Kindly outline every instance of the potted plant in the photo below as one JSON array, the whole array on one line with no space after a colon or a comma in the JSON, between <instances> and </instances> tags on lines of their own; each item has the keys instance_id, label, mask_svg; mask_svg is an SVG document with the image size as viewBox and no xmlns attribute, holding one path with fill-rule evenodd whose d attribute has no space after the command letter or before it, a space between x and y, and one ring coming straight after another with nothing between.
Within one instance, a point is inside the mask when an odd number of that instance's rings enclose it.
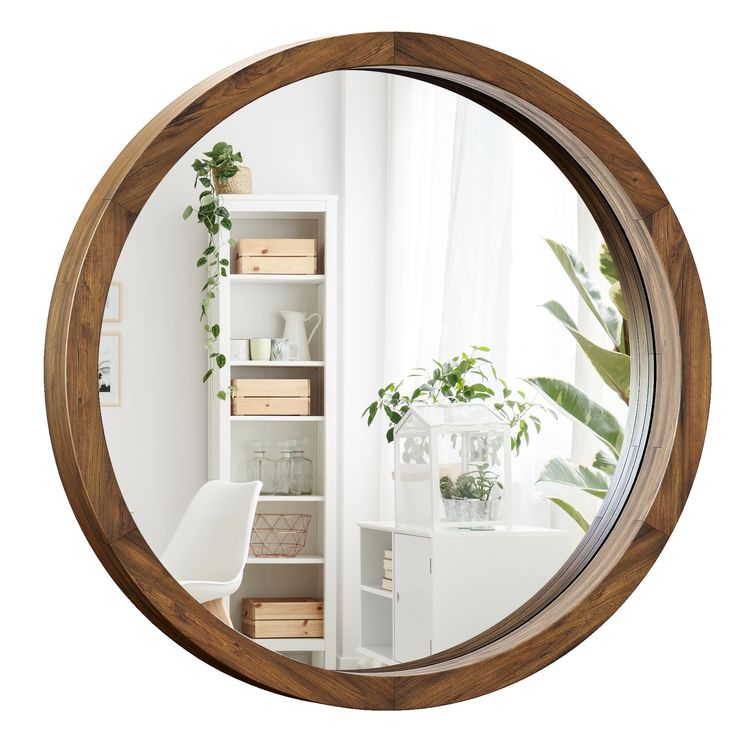
<instances>
[{"instance_id":1,"label":"potted plant","mask_svg":"<svg viewBox=\"0 0 736 736\"><path fill-rule=\"evenodd\" d=\"M538 434L541 428L540 412L555 413L541 405L527 401L524 391L512 391L505 380L499 377L495 365L485 356L489 351L489 347L473 345L470 353L464 352L445 361L434 360L435 367L431 370L418 369L401 381L390 383L378 390L378 398L363 411L369 427L380 413L385 413L389 420L389 427L386 436L388 443L393 442L395 427L413 404L468 403L475 401L489 402L496 416L510 427L511 433L511 448L518 456L522 443L529 444L529 430L532 425ZM410 379L421 379L418 386L409 393L402 393L403 384Z\"/></svg>"},{"instance_id":2,"label":"potted plant","mask_svg":"<svg viewBox=\"0 0 736 736\"><path fill-rule=\"evenodd\" d=\"M230 231L232 227L229 210L223 205L222 194L230 192L228 183L241 173L237 163L242 162L242 154L234 151L232 146L224 142L219 142L201 159L196 159L192 164L195 174L194 190L201 186L196 212L198 222L203 225L207 233L207 243L196 263L196 268L205 268L205 276L200 307L200 318L204 331L204 345L208 358L208 366L201 380L206 384L216 368L223 369L228 358L215 347L220 333L220 325L210 321L209 308L219 289L220 278L228 275L229 259L221 254L218 236L221 230ZM190 205L183 211L183 219L188 219L196 209ZM217 395L222 401L227 398L226 391L217 391ZM228 239L228 245L234 245L234 240Z\"/></svg>"}]
</instances>

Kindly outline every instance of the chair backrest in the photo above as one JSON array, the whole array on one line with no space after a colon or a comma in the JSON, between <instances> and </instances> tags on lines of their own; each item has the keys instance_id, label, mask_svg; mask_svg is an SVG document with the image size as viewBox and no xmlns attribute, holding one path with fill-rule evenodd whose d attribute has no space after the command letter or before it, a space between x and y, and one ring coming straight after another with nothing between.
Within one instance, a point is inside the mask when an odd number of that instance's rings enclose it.
<instances>
[{"instance_id":1,"label":"chair backrest","mask_svg":"<svg viewBox=\"0 0 736 736\"><path fill-rule=\"evenodd\" d=\"M262 485L260 481L237 483L215 480L204 484L193 497L169 543L161 556L161 562L177 580L192 580L225 582L231 580L243 571L247 558L257 502Z\"/></svg>"}]
</instances>

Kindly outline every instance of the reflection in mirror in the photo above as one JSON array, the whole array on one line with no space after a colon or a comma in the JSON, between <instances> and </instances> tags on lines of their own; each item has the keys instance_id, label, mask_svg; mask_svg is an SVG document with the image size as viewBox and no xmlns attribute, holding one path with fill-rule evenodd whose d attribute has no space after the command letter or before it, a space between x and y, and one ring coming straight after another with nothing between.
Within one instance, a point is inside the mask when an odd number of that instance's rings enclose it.
<instances>
[{"instance_id":1,"label":"reflection in mirror","mask_svg":"<svg viewBox=\"0 0 736 736\"><path fill-rule=\"evenodd\" d=\"M99 380L104 430L119 484L137 525L166 568L196 600L240 634L286 656L326 668L355 669L403 663L440 652L488 629L518 608L554 576L581 540L612 482L627 419L630 367L626 314L617 271L593 219L563 174L529 141L495 115L467 100L421 81L359 71L326 74L283 88L245 107L215 128L167 173L137 219L115 271L117 321L101 345Z\"/></svg>"}]
</instances>

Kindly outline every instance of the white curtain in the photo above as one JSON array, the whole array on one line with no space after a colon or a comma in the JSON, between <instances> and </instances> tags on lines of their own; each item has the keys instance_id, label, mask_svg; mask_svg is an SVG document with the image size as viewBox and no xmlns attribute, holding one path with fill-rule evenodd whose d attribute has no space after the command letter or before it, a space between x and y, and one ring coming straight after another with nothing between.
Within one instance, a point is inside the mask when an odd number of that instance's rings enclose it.
<instances>
[{"instance_id":1,"label":"white curtain","mask_svg":"<svg viewBox=\"0 0 736 736\"><path fill-rule=\"evenodd\" d=\"M437 358L448 358L476 343L489 346L498 371L517 387L528 388L520 379L537 375L553 376L573 382L588 368L576 358L575 343L540 305L552 298L562 303L571 315L578 315L578 297L542 237L552 237L576 251L584 240L586 261L602 239L592 218L558 168L542 152L504 121L473 103L428 84L393 76L388 84L385 348L385 379L397 379ZM581 456L571 422L546 420L541 433L513 464L517 522L568 527L571 522L545 499L534 484L543 465L551 456ZM392 518L391 455L387 448L383 459L382 518Z\"/></svg>"}]
</instances>

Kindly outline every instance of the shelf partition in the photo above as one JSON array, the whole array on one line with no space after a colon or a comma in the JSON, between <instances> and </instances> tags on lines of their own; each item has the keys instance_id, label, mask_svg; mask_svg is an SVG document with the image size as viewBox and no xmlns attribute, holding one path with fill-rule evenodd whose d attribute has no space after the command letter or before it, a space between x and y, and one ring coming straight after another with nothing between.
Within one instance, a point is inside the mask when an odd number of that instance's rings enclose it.
<instances>
[{"instance_id":1,"label":"shelf partition","mask_svg":"<svg viewBox=\"0 0 736 736\"><path fill-rule=\"evenodd\" d=\"M298 555L294 557L258 557L250 554L246 563L250 565L281 565L285 564L296 565L319 565L324 564L324 557L321 555Z\"/></svg>"}]
</instances>

